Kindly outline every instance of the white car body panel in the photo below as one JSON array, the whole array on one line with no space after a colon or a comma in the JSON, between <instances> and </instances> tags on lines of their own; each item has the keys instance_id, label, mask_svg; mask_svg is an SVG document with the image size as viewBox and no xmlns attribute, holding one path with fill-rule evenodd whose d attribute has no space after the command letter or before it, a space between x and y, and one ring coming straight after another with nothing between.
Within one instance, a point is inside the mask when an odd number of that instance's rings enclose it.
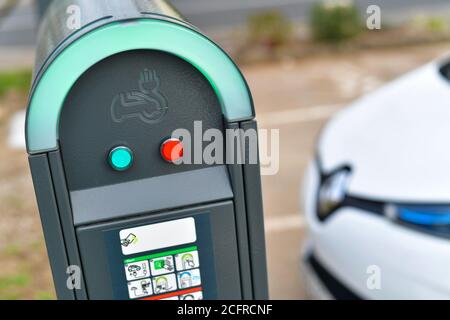
<instances>
[{"instance_id":1,"label":"white car body panel","mask_svg":"<svg viewBox=\"0 0 450 320\"><path fill-rule=\"evenodd\" d=\"M344 164L351 165L353 172L353 177L350 183L349 192L362 198L409 202L435 203L437 202L450 203L450 83L439 72L437 63L432 63L405 76L357 102L334 117L324 130L320 140L319 147L323 168L328 171Z\"/></svg>"},{"instance_id":2,"label":"white car body panel","mask_svg":"<svg viewBox=\"0 0 450 320\"><path fill-rule=\"evenodd\" d=\"M384 203L450 204L450 136L450 82L439 73L439 63L431 63L405 76L357 102L334 117L323 130L318 148L322 170L327 173L345 165L350 166L352 170L348 193L361 199L380 201ZM349 207L340 208L323 222L319 221L316 210L317 195L319 187L319 172L317 163L313 162L304 179L303 204L310 236L304 254L305 258L312 253L320 264L346 288L361 298L370 299L450 299L450 239L436 236L401 225L380 214ZM315 295L320 298L327 297L326 289L310 267L306 266L307 287L314 288ZM380 289L368 285L373 275L367 272L372 265L380 271Z\"/></svg>"}]
</instances>

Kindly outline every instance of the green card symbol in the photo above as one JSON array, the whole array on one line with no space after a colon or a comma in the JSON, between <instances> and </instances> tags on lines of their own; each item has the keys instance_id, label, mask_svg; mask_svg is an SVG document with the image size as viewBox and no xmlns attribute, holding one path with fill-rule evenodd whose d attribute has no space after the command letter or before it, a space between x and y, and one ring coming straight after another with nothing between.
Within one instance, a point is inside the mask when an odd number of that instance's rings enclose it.
<instances>
[{"instance_id":1,"label":"green card symbol","mask_svg":"<svg viewBox=\"0 0 450 320\"><path fill-rule=\"evenodd\" d=\"M164 268L165 264L165 260L161 259L163 260L158 260L154 261L154 266L155 270L159 270Z\"/></svg>"}]
</instances>

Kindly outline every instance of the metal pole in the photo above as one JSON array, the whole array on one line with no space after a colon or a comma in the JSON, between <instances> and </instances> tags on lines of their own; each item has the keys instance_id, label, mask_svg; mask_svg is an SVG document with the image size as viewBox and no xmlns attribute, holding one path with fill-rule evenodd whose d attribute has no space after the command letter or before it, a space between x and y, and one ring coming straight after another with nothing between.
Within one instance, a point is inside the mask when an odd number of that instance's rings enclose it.
<instances>
[{"instance_id":1,"label":"metal pole","mask_svg":"<svg viewBox=\"0 0 450 320\"><path fill-rule=\"evenodd\" d=\"M51 2L53 0L35 0L36 2L38 16L39 22L43 15L44 15L47 8Z\"/></svg>"}]
</instances>

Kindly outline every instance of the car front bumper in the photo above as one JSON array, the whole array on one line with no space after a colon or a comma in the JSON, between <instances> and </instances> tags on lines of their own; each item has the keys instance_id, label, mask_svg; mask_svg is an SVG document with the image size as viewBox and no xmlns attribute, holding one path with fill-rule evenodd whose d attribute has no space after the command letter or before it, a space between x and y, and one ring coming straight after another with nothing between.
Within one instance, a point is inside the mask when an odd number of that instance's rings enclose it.
<instances>
[{"instance_id":1,"label":"car front bumper","mask_svg":"<svg viewBox=\"0 0 450 320\"><path fill-rule=\"evenodd\" d=\"M339 300L359 300L362 298L358 296L343 284L320 263L311 251L309 251L303 256L302 263L302 272L307 298L314 300L330 300L334 299Z\"/></svg>"},{"instance_id":2,"label":"car front bumper","mask_svg":"<svg viewBox=\"0 0 450 320\"><path fill-rule=\"evenodd\" d=\"M318 184L317 172L312 166L305 181L304 205L309 233L309 242L303 256L306 266L306 273L313 273L314 278L333 298L353 299L450 299L450 239L438 237L405 227L386 218L358 208L344 207L337 210L324 223L318 220L315 207ZM338 283L348 294L336 294L329 282Z\"/></svg>"}]
</instances>

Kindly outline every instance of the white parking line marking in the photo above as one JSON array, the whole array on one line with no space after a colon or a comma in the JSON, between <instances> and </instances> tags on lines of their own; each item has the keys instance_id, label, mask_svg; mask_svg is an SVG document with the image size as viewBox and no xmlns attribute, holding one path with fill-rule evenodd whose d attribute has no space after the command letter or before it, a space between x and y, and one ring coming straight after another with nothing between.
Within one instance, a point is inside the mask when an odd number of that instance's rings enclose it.
<instances>
[{"instance_id":1,"label":"white parking line marking","mask_svg":"<svg viewBox=\"0 0 450 320\"><path fill-rule=\"evenodd\" d=\"M8 144L11 148L16 149L26 149L25 134L25 127L26 111L22 110L13 115L10 121L10 124L8 138Z\"/></svg>"},{"instance_id":2,"label":"white parking line marking","mask_svg":"<svg viewBox=\"0 0 450 320\"><path fill-rule=\"evenodd\" d=\"M257 115L257 119L260 125L264 127L277 126L289 124L300 123L322 120L330 118L332 115L343 108L343 105L324 105L322 106L318 106L303 108L274 112L260 113Z\"/></svg>"},{"instance_id":3,"label":"white parking line marking","mask_svg":"<svg viewBox=\"0 0 450 320\"><path fill-rule=\"evenodd\" d=\"M274 233L286 231L299 230L304 228L306 224L304 216L299 213L295 213L297 214L292 214L274 218L266 218L265 223L265 227L266 233Z\"/></svg>"},{"instance_id":4,"label":"white parking line marking","mask_svg":"<svg viewBox=\"0 0 450 320\"><path fill-rule=\"evenodd\" d=\"M307 122L322 120L330 118L334 113L342 109L343 105L322 105L324 106L319 106L275 112L262 113L258 114L258 120L261 127L268 127ZM10 147L17 149L25 149L25 141L24 130L26 111L20 111L11 118L10 125L10 129L8 142Z\"/></svg>"}]
</instances>

